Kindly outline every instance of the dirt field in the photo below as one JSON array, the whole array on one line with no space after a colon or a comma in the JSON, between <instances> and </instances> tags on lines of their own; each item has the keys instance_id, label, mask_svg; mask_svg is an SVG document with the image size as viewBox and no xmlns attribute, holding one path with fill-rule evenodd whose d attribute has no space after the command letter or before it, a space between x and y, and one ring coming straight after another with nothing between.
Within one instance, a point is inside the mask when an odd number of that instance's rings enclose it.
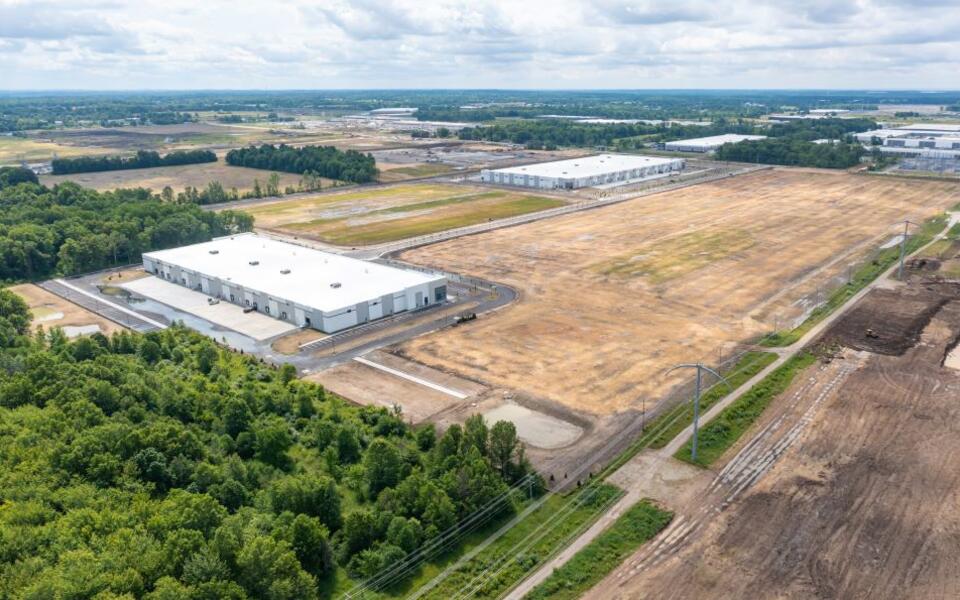
<instances>
[{"instance_id":1,"label":"dirt field","mask_svg":"<svg viewBox=\"0 0 960 600\"><path fill-rule=\"evenodd\" d=\"M22 162L37 162L48 161L55 157L66 158L81 155L95 155L111 153L116 151L110 148L85 148L44 140L39 140L9 136L0 136L0 165L18 165Z\"/></svg>"},{"instance_id":2,"label":"dirt field","mask_svg":"<svg viewBox=\"0 0 960 600\"><path fill-rule=\"evenodd\" d=\"M675 363L702 360L715 365L721 345L750 340L784 322L802 317L807 308L797 303L814 289L846 271L849 263L891 236L890 224L909 215L916 222L960 201L960 184L888 180L824 171L775 169L666 192L600 209L463 238L406 252L404 259L506 283L521 291L521 302L471 327L444 331L410 341L401 350L427 364L595 414L606 414L638 406L641 397L655 401L680 380L663 375Z\"/></svg>"},{"instance_id":3,"label":"dirt field","mask_svg":"<svg viewBox=\"0 0 960 600\"><path fill-rule=\"evenodd\" d=\"M32 284L22 284L8 288L23 298L29 306L33 315L33 323L35 327L40 326L48 330L54 327L62 327L68 333L74 328L83 328L96 325L101 333L108 334L123 329L120 325L84 309Z\"/></svg>"},{"instance_id":4,"label":"dirt field","mask_svg":"<svg viewBox=\"0 0 960 600\"><path fill-rule=\"evenodd\" d=\"M463 393L467 398L459 398L373 367L353 361L304 377L308 380L318 382L328 389L359 404L388 407L400 406L405 419L417 424L438 413L456 406L472 403L472 398L485 392L486 388L482 385L459 378L389 354L374 351L364 357L376 363L409 375Z\"/></svg>"},{"instance_id":5,"label":"dirt field","mask_svg":"<svg viewBox=\"0 0 960 600\"><path fill-rule=\"evenodd\" d=\"M960 553L960 480L954 464L960 448L956 422L960 416L960 371L941 366L944 356L960 335L960 302L956 285L914 283L909 291L874 291L850 315L836 324L826 339L862 348L861 326L911 339L916 332L918 316L942 306L923 321L917 343L895 355L888 355L890 344L879 341L825 401L804 433L760 481L725 511L713 517L700 536L665 561L637 561L635 576L624 567L585 597L590 598L890 598L954 598L960 588L960 570L955 559ZM823 377L818 373L799 378L766 412L776 412L793 392Z\"/></svg>"},{"instance_id":6,"label":"dirt field","mask_svg":"<svg viewBox=\"0 0 960 600\"><path fill-rule=\"evenodd\" d=\"M120 188L148 188L158 193L166 186L170 186L175 192L182 191L185 187L190 186L202 189L212 182L218 180L227 191L234 187L243 192L253 188L254 181L258 179L262 188L270 176L271 171L226 165L221 158L221 162L189 165L63 175L44 175L40 177L42 184L51 186L66 181L73 181L83 186L99 190L110 190ZM300 175L278 172L281 191L287 186L296 187L300 180ZM323 180L323 185L331 186L332 180Z\"/></svg>"},{"instance_id":7,"label":"dirt field","mask_svg":"<svg viewBox=\"0 0 960 600\"><path fill-rule=\"evenodd\" d=\"M493 219L508 217L562 205L564 201L552 198L464 185L424 184L407 184L364 190L248 205L243 209L255 217L257 227L282 233L343 245L373 244L425 234Z\"/></svg>"},{"instance_id":8,"label":"dirt field","mask_svg":"<svg viewBox=\"0 0 960 600\"><path fill-rule=\"evenodd\" d=\"M385 182L394 182L403 181L415 178L430 177L449 173L455 169L448 165L433 163L414 163L410 164L398 163L382 163L378 162L377 167L381 170L380 181Z\"/></svg>"}]
</instances>

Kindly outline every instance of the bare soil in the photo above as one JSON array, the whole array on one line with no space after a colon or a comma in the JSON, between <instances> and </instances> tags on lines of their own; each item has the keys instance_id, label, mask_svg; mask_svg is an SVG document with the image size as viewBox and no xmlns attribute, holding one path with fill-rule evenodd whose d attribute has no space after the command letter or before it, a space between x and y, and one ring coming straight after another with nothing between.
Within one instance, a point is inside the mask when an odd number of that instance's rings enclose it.
<instances>
[{"instance_id":1,"label":"bare soil","mask_svg":"<svg viewBox=\"0 0 960 600\"><path fill-rule=\"evenodd\" d=\"M407 342L400 351L427 364L593 414L610 414L661 399L683 376L665 377L666 368L680 362L717 362L721 348L753 340L777 326L804 317L807 297L846 272L849 265L890 237L889 224L909 214L916 222L960 201L960 184L875 178L814 170L772 169L653 195L602 208L414 249L403 254L405 260L507 283L520 291L521 301L472 327L445 330Z\"/></svg>"},{"instance_id":2,"label":"bare soil","mask_svg":"<svg viewBox=\"0 0 960 600\"><path fill-rule=\"evenodd\" d=\"M834 343L855 349L896 356L901 355L916 344L925 328L944 305L960 295L960 285L947 283L929 283L922 285L915 285L905 289L878 289L868 295L834 325L823 339L828 343Z\"/></svg>"},{"instance_id":3,"label":"bare soil","mask_svg":"<svg viewBox=\"0 0 960 600\"><path fill-rule=\"evenodd\" d=\"M473 401L469 398L487 391L485 387L395 356L376 351L366 357L372 361L439 385L468 394L468 399L460 399L445 393L366 365L353 361L305 377L304 379L319 383L331 391L358 404L391 408L399 406L405 419L413 423L419 423L443 411Z\"/></svg>"},{"instance_id":4,"label":"bare soil","mask_svg":"<svg viewBox=\"0 0 960 600\"><path fill-rule=\"evenodd\" d=\"M33 284L22 284L8 288L24 299L33 313L35 327L42 327L46 330L56 327L80 327L92 325L97 325L100 332L107 335L123 329L120 325L104 318L43 289Z\"/></svg>"},{"instance_id":5,"label":"bare soil","mask_svg":"<svg viewBox=\"0 0 960 600\"><path fill-rule=\"evenodd\" d=\"M119 188L148 188L158 193L166 186L170 186L176 193L188 186L203 189L211 182L217 181L227 190L234 188L241 192L253 189L255 180L259 180L261 187L265 186L272 171L231 166L221 162L178 166L64 175L44 175L40 177L42 184L50 186L67 181L73 181L83 186L99 190L111 190ZM288 186L296 187L301 179L299 175L288 173L278 173L281 191ZM324 180L323 185L331 185L331 180Z\"/></svg>"},{"instance_id":6,"label":"bare soil","mask_svg":"<svg viewBox=\"0 0 960 600\"><path fill-rule=\"evenodd\" d=\"M960 572L956 559L960 552L960 474L954 466L959 453L960 371L940 366L944 355L960 334L960 302L953 287L930 285L931 280L918 278L907 289L872 291L855 310L871 323L893 321L905 339L916 339L908 348L881 342L825 401L805 432L756 486L710 522L698 539L659 564L641 563L638 574L623 570L592 590L588 598L872 598L954 598L960 588ZM825 338L860 348L861 341L845 320L838 322ZM946 295L953 297L925 320L920 336L915 336L916 321L906 313L926 313ZM803 376L770 407L776 413L792 392L820 375Z\"/></svg>"}]
</instances>

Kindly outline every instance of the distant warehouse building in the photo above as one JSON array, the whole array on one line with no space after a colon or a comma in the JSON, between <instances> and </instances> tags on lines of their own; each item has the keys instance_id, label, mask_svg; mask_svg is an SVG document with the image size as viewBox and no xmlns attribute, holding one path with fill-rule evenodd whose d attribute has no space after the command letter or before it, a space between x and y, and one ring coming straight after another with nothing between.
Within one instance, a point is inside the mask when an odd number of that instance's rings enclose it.
<instances>
[{"instance_id":1,"label":"distant warehouse building","mask_svg":"<svg viewBox=\"0 0 960 600\"><path fill-rule=\"evenodd\" d=\"M906 157L960 158L960 124L919 123L890 129L873 130L854 134L855 138L870 150L875 149L887 155Z\"/></svg>"},{"instance_id":2,"label":"distant warehouse building","mask_svg":"<svg viewBox=\"0 0 960 600\"><path fill-rule=\"evenodd\" d=\"M664 150L684 152L694 152L705 153L714 151L724 144L765 139L768 136L754 135L726 134L713 136L668 142L664 144Z\"/></svg>"},{"instance_id":3,"label":"distant warehouse building","mask_svg":"<svg viewBox=\"0 0 960 600\"><path fill-rule=\"evenodd\" d=\"M481 172L481 181L489 183L520 186L544 189L573 189L585 187L630 183L667 175L681 171L686 161L682 159L620 154L602 154L593 156L498 169L486 169Z\"/></svg>"},{"instance_id":4,"label":"distant warehouse building","mask_svg":"<svg viewBox=\"0 0 960 600\"><path fill-rule=\"evenodd\" d=\"M166 250L144 253L143 260L144 269L160 278L303 327L309 327L330 333L393 314L441 303L446 299L446 279L442 276L395 268L283 242L251 233L217 238L204 243Z\"/></svg>"}]
</instances>

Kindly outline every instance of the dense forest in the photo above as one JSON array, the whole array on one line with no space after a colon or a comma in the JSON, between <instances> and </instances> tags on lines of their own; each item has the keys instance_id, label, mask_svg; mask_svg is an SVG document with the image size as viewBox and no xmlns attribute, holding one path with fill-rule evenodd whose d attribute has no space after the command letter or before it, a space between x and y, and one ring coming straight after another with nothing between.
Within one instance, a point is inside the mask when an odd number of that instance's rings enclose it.
<instances>
[{"instance_id":1,"label":"dense forest","mask_svg":"<svg viewBox=\"0 0 960 600\"><path fill-rule=\"evenodd\" d=\"M827 168L847 168L857 165L865 152L861 144L839 142L817 144L794 137L781 137L723 145L716 151L715 156L718 160L781 165Z\"/></svg>"},{"instance_id":2,"label":"dense forest","mask_svg":"<svg viewBox=\"0 0 960 600\"><path fill-rule=\"evenodd\" d=\"M397 411L350 405L317 385L297 380L293 367L275 369L254 358L223 350L209 339L180 326L144 335L121 332L109 338L99 334L68 341L59 329L31 334L27 307L11 291L0 289L0 598L97 598L310 600L329 587L338 567L357 579L374 575L491 501L503 511L512 511L515 501L507 486L526 477L529 467L512 423L499 422L490 427L478 415L436 437L432 425L412 429Z\"/></svg>"},{"instance_id":3,"label":"dense forest","mask_svg":"<svg viewBox=\"0 0 960 600\"><path fill-rule=\"evenodd\" d=\"M53 174L57 175L146 168L217 162L217 155L210 150L176 150L163 156L155 151L139 150L134 156L89 156L73 158L57 158L52 161Z\"/></svg>"},{"instance_id":4,"label":"dense forest","mask_svg":"<svg viewBox=\"0 0 960 600\"><path fill-rule=\"evenodd\" d=\"M282 144L278 146L266 144L257 147L248 147L231 150L226 154L226 162L231 165L303 174L311 171L315 176L357 183L363 183L375 181L378 175L375 160L371 155L352 150L342 151L332 146L313 146L295 147Z\"/></svg>"},{"instance_id":5,"label":"dense forest","mask_svg":"<svg viewBox=\"0 0 960 600\"><path fill-rule=\"evenodd\" d=\"M96 192L69 182L50 188L31 183L0 185L0 281L27 280L61 274L74 274L138 261L142 252L208 240L212 237L252 229L252 219L248 214L229 211L217 213L202 210L196 205L164 202L143 189Z\"/></svg>"}]
</instances>

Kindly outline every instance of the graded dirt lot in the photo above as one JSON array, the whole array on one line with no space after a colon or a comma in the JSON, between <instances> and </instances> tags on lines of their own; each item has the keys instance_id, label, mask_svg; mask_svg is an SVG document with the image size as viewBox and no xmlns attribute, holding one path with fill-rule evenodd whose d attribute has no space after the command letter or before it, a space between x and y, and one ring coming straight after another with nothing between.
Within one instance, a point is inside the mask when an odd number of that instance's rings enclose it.
<instances>
[{"instance_id":1,"label":"graded dirt lot","mask_svg":"<svg viewBox=\"0 0 960 600\"><path fill-rule=\"evenodd\" d=\"M97 327L100 332L108 335L123 328L114 322L92 313L45 290L33 284L22 284L13 286L9 289L24 299L30 308L33 318L33 325L48 330L55 327L61 327L69 335L76 331L86 331L93 326Z\"/></svg>"},{"instance_id":2,"label":"graded dirt lot","mask_svg":"<svg viewBox=\"0 0 960 600\"><path fill-rule=\"evenodd\" d=\"M960 450L957 422L960 415L960 371L941 365L945 354L960 336L960 285L928 280L911 282L910 289L875 290L824 336L829 342L855 348L864 348L863 327L917 343L894 346L884 340L857 352L861 358L820 407L803 433L757 484L722 512L710 510L694 540L675 553L661 551L660 557L630 561L584 597L616 599L659 598L874 598L878 599L955 598L960 587L960 570L955 559L960 553L960 476L954 464ZM820 373L806 373L766 411L777 413L793 391L821 378ZM845 350L839 363L848 362L851 350Z\"/></svg>"},{"instance_id":3,"label":"graded dirt lot","mask_svg":"<svg viewBox=\"0 0 960 600\"><path fill-rule=\"evenodd\" d=\"M416 178L430 177L447 174L454 170L453 166L437 163L382 163L378 162L377 166L380 171L380 181L385 182L394 182L403 181Z\"/></svg>"},{"instance_id":4,"label":"graded dirt lot","mask_svg":"<svg viewBox=\"0 0 960 600\"><path fill-rule=\"evenodd\" d=\"M517 215L562 205L565 201L555 198L465 185L428 183L398 185L298 198L285 201L246 205L243 210L253 215L257 228L342 245L376 244Z\"/></svg>"},{"instance_id":5,"label":"graded dirt lot","mask_svg":"<svg viewBox=\"0 0 960 600\"><path fill-rule=\"evenodd\" d=\"M79 147L50 141L25 138L14 136L0 136L0 165L18 165L22 162L32 162L49 161L56 157L65 158L82 155L98 155L116 152L113 148L91 148Z\"/></svg>"},{"instance_id":6,"label":"graded dirt lot","mask_svg":"<svg viewBox=\"0 0 960 600\"><path fill-rule=\"evenodd\" d=\"M41 183L50 186L67 181L73 181L83 186L99 190L111 190L119 188L148 188L158 193L166 186L170 186L176 193L188 186L203 189L211 182L218 181L228 192L232 187L242 192L252 189L257 179L263 188L272 172L259 169L231 166L223 162L221 157L219 162L188 165L62 175L44 175L40 177ZM278 172L281 192L287 186L297 187L301 177L295 174ZM331 185L331 180L323 179L323 186Z\"/></svg>"},{"instance_id":7,"label":"graded dirt lot","mask_svg":"<svg viewBox=\"0 0 960 600\"><path fill-rule=\"evenodd\" d=\"M521 294L519 303L470 325L414 339L400 349L408 356L437 367L597 415L638 407L642 396L654 402L682 379L663 374L673 364L701 360L715 365L721 345L751 340L781 324L802 318L808 307L801 303L811 291L846 272L848 265L891 236L890 224L907 216L918 222L960 201L960 184L875 178L814 170L772 169L648 196L602 208L462 238L405 252L403 259L513 285Z\"/></svg>"}]
</instances>

